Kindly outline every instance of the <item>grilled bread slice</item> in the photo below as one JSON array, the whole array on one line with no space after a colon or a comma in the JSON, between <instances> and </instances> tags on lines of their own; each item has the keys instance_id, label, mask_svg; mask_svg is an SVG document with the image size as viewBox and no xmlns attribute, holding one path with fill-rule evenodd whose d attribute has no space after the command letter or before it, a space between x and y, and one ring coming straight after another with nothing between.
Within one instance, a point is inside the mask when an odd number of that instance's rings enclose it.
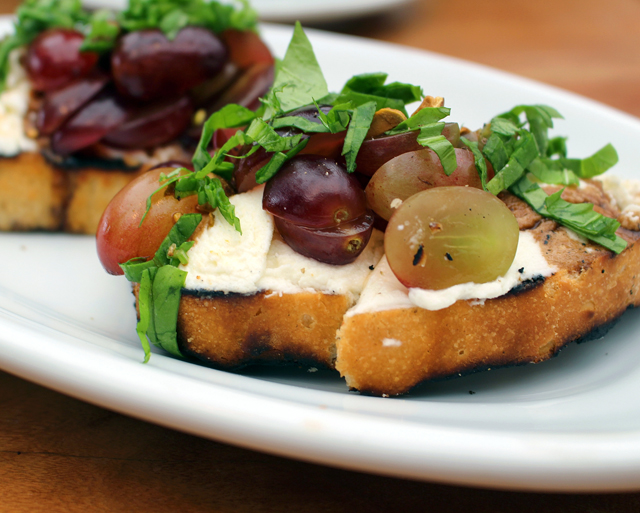
<instances>
[{"instance_id":1,"label":"grilled bread slice","mask_svg":"<svg viewBox=\"0 0 640 513\"><path fill-rule=\"evenodd\" d=\"M176 144L150 155L131 154L131 167L125 164L108 169L92 166L72 168L55 165L38 152L23 152L13 157L0 157L0 231L62 231L81 234L95 234L101 216L111 199L130 181L158 163L168 160L189 160L186 152ZM142 155L145 161L138 160Z\"/></svg>"},{"instance_id":2,"label":"grilled bread slice","mask_svg":"<svg viewBox=\"0 0 640 513\"><path fill-rule=\"evenodd\" d=\"M627 309L640 303L640 245L636 243L640 233L622 228L618 232L630 244L619 256L585 240L551 220L543 219L522 201L507 193L500 196L517 218L521 229L532 234L549 264L557 269L551 277L529 280L500 298L482 300L461 300L446 308L434 311L414 307L358 312L353 299L344 295L309 291L293 294L275 293L269 290L247 295L183 291L178 318L178 338L181 351L217 367L232 368L249 364L291 361L335 367L345 378L350 388L374 395L396 395L405 393L422 381L460 375L499 366L540 362L553 356L569 342L599 335ZM613 200L594 183L580 188L569 188L563 196L570 202L593 202L596 210L613 218L621 215ZM372 272L363 294L379 273L392 274L382 261Z\"/></svg>"}]
</instances>

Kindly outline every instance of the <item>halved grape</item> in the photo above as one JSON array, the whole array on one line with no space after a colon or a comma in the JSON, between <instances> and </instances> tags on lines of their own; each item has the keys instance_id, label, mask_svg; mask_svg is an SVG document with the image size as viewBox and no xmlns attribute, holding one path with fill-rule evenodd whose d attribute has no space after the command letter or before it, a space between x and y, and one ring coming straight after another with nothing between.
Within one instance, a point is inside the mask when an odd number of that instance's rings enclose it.
<instances>
[{"instance_id":1,"label":"halved grape","mask_svg":"<svg viewBox=\"0 0 640 513\"><path fill-rule=\"evenodd\" d=\"M482 189L481 181L475 165L474 157L471 151L466 149L455 149L457 168L451 175L447 176L437 155L431 149L420 149L422 150L405 153L392 159L382 166L374 175L366 187L365 192L369 207L384 219L388 221L395 210L390 206L395 199L403 201L418 192L435 187L450 186L468 186Z\"/></svg>"},{"instance_id":2,"label":"halved grape","mask_svg":"<svg viewBox=\"0 0 640 513\"><path fill-rule=\"evenodd\" d=\"M168 174L176 168L167 168L156 168L141 175L124 187L111 201L105 210L99 223L96 236L97 252L101 263L108 273L118 275L124 273L118 265L136 257L151 259L175 223L178 215L197 212L197 194L178 201L166 188L154 193L160 187L159 180L161 173ZM146 200L153 194L151 207L141 227L140 222L146 210Z\"/></svg>"},{"instance_id":3,"label":"halved grape","mask_svg":"<svg viewBox=\"0 0 640 513\"><path fill-rule=\"evenodd\" d=\"M128 109L112 89L108 88L82 108L71 118L51 135L51 148L57 155L67 155L96 143L108 133L126 121L128 117Z\"/></svg>"},{"instance_id":4,"label":"halved grape","mask_svg":"<svg viewBox=\"0 0 640 513\"><path fill-rule=\"evenodd\" d=\"M322 262L334 265L343 265L353 262L364 249L369 241L373 228L373 215L367 213L357 219L328 228L316 229L294 224L274 216L275 226L287 244L298 253Z\"/></svg>"},{"instance_id":5,"label":"halved grape","mask_svg":"<svg viewBox=\"0 0 640 513\"><path fill-rule=\"evenodd\" d=\"M174 40L169 40L161 30L152 29L130 32L120 39L112 54L111 59L113 77L120 92L129 97L146 101L154 99L173 97L184 94L193 87L215 76L223 67L228 58L227 48L217 36L210 31L201 27L187 26L178 32Z\"/></svg>"},{"instance_id":6,"label":"halved grape","mask_svg":"<svg viewBox=\"0 0 640 513\"><path fill-rule=\"evenodd\" d=\"M263 198L263 208L273 215L295 224L315 228L325 228L335 226L362 216L367 212L366 199L357 179L347 173L343 165L332 159L316 155L297 155L285 164L275 176L267 183Z\"/></svg>"},{"instance_id":7,"label":"halved grape","mask_svg":"<svg viewBox=\"0 0 640 513\"><path fill-rule=\"evenodd\" d=\"M109 79L108 75L100 74L93 75L73 82L60 89L51 92L46 95L40 108L37 113L36 122L36 127L41 135L49 135L60 126L78 110L100 92L106 85Z\"/></svg>"},{"instance_id":8,"label":"halved grape","mask_svg":"<svg viewBox=\"0 0 640 513\"><path fill-rule=\"evenodd\" d=\"M269 49L261 39L259 35L252 31L240 31L233 29L227 29L220 35L229 49L229 60L244 70L256 64L274 64L274 59Z\"/></svg>"},{"instance_id":9,"label":"halved grape","mask_svg":"<svg viewBox=\"0 0 640 513\"><path fill-rule=\"evenodd\" d=\"M519 232L517 220L503 202L488 192L470 187L438 187L414 194L400 206L390 220L385 235L385 252L391 268L396 276L405 286L438 290L469 282L482 283L490 282L505 274L513 262L518 244Z\"/></svg>"},{"instance_id":10,"label":"halved grape","mask_svg":"<svg viewBox=\"0 0 640 513\"><path fill-rule=\"evenodd\" d=\"M384 164L393 158L405 153L412 151L416 151L424 148L421 144L416 141L420 131L416 130L415 131L389 136L382 136L365 140L362 145L358 153L356 160L356 170L360 173L371 176ZM443 129L442 134L456 147L460 145L460 129L458 123L446 123Z\"/></svg>"},{"instance_id":11,"label":"halved grape","mask_svg":"<svg viewBox=\"0 0 640 513\"><path fill-rule=\"evenodd\" d=\"M84 40L84 35L77 31L63 28L57 28L45 31L39 34L29 46L26 58L26 69L34 89L38 91L49 91L57 89L76 79L86 76L92 71L98 60L98 54L93 52L80 52L80 47Z\"/></svg>"},{"instance_id":12,"label":"halved grape","mask_svg":"<svg viewBox=\"0 0 640 513\"><path fill-rule=\"evenodd\" d=\"M128 149L148 148L164 144L176 138L186 130L190 123L193 112L193 106L189 96L183 96L177 99L153 103L131 111L126 122L111 131L103 138L103 142L116 147Z\"/></svg>"},{"instance_id":13,"label":"halved grape","mask_svg":"<svg viewBox=\"0 0 640 513\"><path fill-rule=\"evenodd\" d=\"M245 107L251 110L255 110L261 105L260 98L264 96L272 85L274 77L274 67L270 64L256 64L241 73L235 80L208 108L208 112L216 112L227 104L234 103Z\"/></svg>"}]
</instances>

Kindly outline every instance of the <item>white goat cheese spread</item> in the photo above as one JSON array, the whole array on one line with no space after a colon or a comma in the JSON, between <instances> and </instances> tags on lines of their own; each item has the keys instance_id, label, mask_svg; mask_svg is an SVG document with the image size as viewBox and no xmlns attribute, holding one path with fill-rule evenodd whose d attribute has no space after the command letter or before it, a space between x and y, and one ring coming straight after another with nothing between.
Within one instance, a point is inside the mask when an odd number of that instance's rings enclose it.
<instances>
[{"instance_id":1,"label":"white goat cheese spread","mask_svg":"<svg viewBox=\"0 0 640 513\"><path fill-rule=\"evenodd\" d=\"M347 312L347 316L386 310L419 307L430 310L439 310L450 306L459 300L481 300L495 298L503 295L513 288L525 281L540 276L546 277L551 275L558 269L549 265L543 255L539 245L530 232L520 231L516 255L511 266L505 275L491 282L479 284L472 282L453 286L442 290L429 290L405 287L395 276L384 256L368 280L357 304Z\"/></svg>"},{"instance_id":2,"label":"white goat cheese spread","mask_svg":"<svg viewBox=\"0 0 640 513\"><path fill-rule=\"evenodd\" d=\"M25 135L24 120L28 110L31 90L31 86L25 71L20 61L23 51L18 49L11 52L9 56L9 71L6 82L6 88L0 95L0 156L12 157L22 152L37 151L37 142Z\"/></svg>"},{"instance_id":3,"label":"white goat cheese spread","mask_svg":"<svg viewBox=\"0 0 640 513\"><path fill-rule=\"evenodd\" d=\"M381 232L375 230L367 247L353 263L341 266L326 264L299 254L289 247L275 230L272 216L262 208L262 198L264 187L260 186L248 192L231 196L230 201L235 207L237 217L241 220L242 236L216 211L213 225L205 229L189 252L189 263L179 268L188 272L185 285L186 289L248 294L269 290L275 293L298 293L304 291L317 291L334 294L346 294L355 302L371 271L369 267L375 265L383 254L383 237Z\"/></svg>"}]
</instances>

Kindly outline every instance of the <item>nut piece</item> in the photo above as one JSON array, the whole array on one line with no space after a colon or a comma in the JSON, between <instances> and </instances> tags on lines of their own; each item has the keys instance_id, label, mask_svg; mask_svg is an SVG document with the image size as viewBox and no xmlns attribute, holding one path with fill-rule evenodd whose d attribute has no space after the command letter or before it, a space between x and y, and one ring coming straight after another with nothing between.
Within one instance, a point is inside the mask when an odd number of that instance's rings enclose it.
<instances>
[{"instance_id":1,"label":"nut piece","mask_svg":"<svg viewBox=\"0 0 640 513\"><path fill-rule=\"evenodd\" d=\"M439 97L425 96L425 97L420 105L416 110L414 114L426 107L444 107L444 97Z\"/></svg>"},{"instance_id":2,"label":"nut piece","mask_svg":"<svg viewBox=\"0 0 640 513\"><path fill-rule=\"evenodd\" d=\"M375 137L382 134L387 131L395 128L398 124L407 119L405 115L399 110L388 108L382 108L375 113L369 129L367 133L367 137Z\"/></svg>"}]
</instances>

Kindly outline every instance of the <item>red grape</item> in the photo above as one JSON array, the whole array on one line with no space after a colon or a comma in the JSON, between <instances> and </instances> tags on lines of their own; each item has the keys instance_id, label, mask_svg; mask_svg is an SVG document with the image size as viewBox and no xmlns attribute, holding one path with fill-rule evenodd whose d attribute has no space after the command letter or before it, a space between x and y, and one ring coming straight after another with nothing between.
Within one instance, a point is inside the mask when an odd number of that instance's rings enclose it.
<instances>
[{"instance_id":1,"label":"red grape","mask_svg":"<svg viewBox=\"0 0 640 513\"><path fill-rule=\"evenodd\" d=\"M135 99L146 100L179 96L195 86L215 76L223 67L228 57L228 52L225 46L217 36L205 28L189 26L182 29L171 42L160 30L153 29L131 32L120 39L111 56L112 71L117 87L122 94Z\"/></svg>"},{"instance_id":2,"label":"red grape","mask_svg":"<svg viewBox=\"0 0 640 513\"><path fill-rule=\"evenodd\" d=\"M230 61L234 63L239 67L243 69L247 69L256 64L265 64L274 65L274 59L269 49L261 39L258 34L252 31L240 31L232 29L228 29L220 35L228 47Z\"/></svg>"},{"instance_id":3,"label":"red grape","mask_svg":"<svg viewBox=\"0 0 640 513\"><path fill-rule=\"evenodd\" d=\"M41 135L49 135L58 128L78 110L100 92L105 86L109 79L106 75L100 74L95 74L92 76L84 78L71 83L60 89L48 93L45 97L36 118L36 127Z\"/></svg>"},{"instance_id":4,"label":"red grape","mask_svg":"<svg viewBox=\"0 0 640 513\"><path fill-rule=\"evenodd\" d=\"M175 100L165 101L144 106L131 112L127 121L108 133L103 139L105 143L117 147L128 149L147 148L164 144L178 137L189 125L193 111L193 106L189 96L183 96Z\"/></svg>"},{"instance_id":5,"label":"red grape","mask_svg":"<svg viewBox=\"0 0 640 513\"><path fill-rule=\"evenodd\" d=\"M126 106L114 92L108 88L87 104L55 132L51 135L51 147L54 152L60 155L67 155L91 145L99 141L108 133L126 121L128 117L128 111Z\"/></svg>"},{"instance_id":6,"label":"red grape","mask_svg":"<svg viewBox=\"0 0 640 513\"><path fill-rule=\"evenodd\" d=\"M356 219L334 226L320 229L307 227L288 222L278 217L274 217L276 227L287 244L298 253L322 262L334 265L343 265L353 262L364 249L369 241L373 228L373 215L366 213Z\"/></svg>"},{"instance_id":7,"label":"red grape","mask_svg":"<svg viewBox=\"0 0 640 513\"><path fill-rule=\"evenodd\" d=\"M118 264L126 262L135 257L151 258L155 253L175 223L175 214L193 213L197 211L197 194L178 201L172 194L165 194L166 188L153 195L151 207L141 227L140 222L145 211L147 198L160 187L159 178L161 173L169 174L174 168L157 168L136 178L121 190L110 202L100 220L96 236L97 250L100 261L107 272L118 275L123 273Z\"/></svg>"},{"instance_id":8,"label":"red grape","mask_svg":"<svg viewBox=\"0 0 640 513\"><path fill-rule=\"evenodd\" d=\"M435 187L450 186L469 186L477 188L482 188L480 177L476 168L473 154L470 150L455 148L457 164L456 170L449 176L445 174L438 156L432 150L428 149L404 153L388 161L374 174L365 191L369 207L384 219L389 220L394 211L390 204L396 199L403 201L418 192Z\"/></svg>"},{"instance_id":9,"label":"red grape","mask_svg":"<svg viewBox=\"0 0 640 513\"><path fill-rule=\"evenodd\" d=\"M345 168L333 159L315 155L298 155L285 164L275 176L267 183L263 198L263 208L274 216L282 218L289 222L303 226L315 228L328 228L364 215L367 210L365 196L356 178L346 172Z\"/></svg>"},{"instance_id":10,"label":"red grape","mask_svg":"<svg viewBox=\"0 0 640 513\"><path fill-rule=\"evenodd\" d=\"M29 46L26 58L26 68L33 87L36 91L49 91L57 89L76 79L86 76L92 71L98 60L98 54L93 52L80 52L80 47L84 40L84 36L79 32L70 29L58 28L48 30L39 34Z\"/></svg>"}]
</instances>

